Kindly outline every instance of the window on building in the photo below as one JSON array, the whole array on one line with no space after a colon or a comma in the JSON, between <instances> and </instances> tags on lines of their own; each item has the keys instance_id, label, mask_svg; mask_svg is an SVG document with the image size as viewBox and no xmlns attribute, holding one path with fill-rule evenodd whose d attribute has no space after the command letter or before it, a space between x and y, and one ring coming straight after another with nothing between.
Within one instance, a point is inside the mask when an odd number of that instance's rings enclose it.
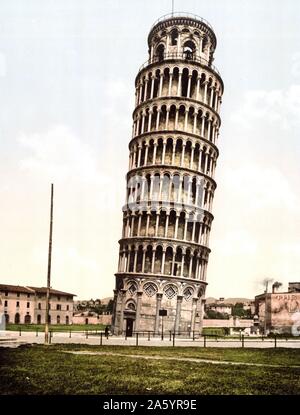
<instances>
[{"instance_id":1,"label":"window on building","mask_svg":"<svg viewBox=\"0 0 300 415\"><path fill-rule=\"evenodd\" d=\"M66 316L66 323L68 326L69 322L69 316Z\"/></svg>"},{"instance_id":2,"label":"window on building","mask_svg":"<svg viewBox=\"0 0 300 415\"><path fill-rule=\"evenodd\" d=\"M27 308L30 308L30 302L27 302Z\"/></svg>"},{"instance_id":3,"label":"window on building","mask_svg":"<svg viewBox=\"0 0 300 415\"><path fill-rule=\"evenodd\" d=\"M57 324L60 324L60 316L58 314L57 319Z\"/></svg>"},{"instance_id":4,"label":"window on building","mask_svg":"<svg viewBox=\"0 0 300 415\"><path fill-rule=\"evenodd\" d=\"M60 301L61 299L60 295L59 297L58 295L57 300Z\"/></svg>"},{"instance_id":5,"label":"window on building","mask_svg":"<svg viewBox=\"0 0 300 415\"><path fill-rule=\"evenodd\" d=\"M178 31L177 29L173 29L171 33L171 44L172 46L177 45L178 37Z\"/></svg>"},{"instance_id":6,"label":"window on building","mask_svg":"<svg viewBox=\"0 0 300 415\"><path fill-rule=\"evenodd\" d=\"M16 307L19 307L19 301L16 302Z\"/></svg>"},{"instance_id":7,"label":"window on building","mask_svg":"<svg viewBox=\"0 0 300 415\"><path fill-rule=\"evenodd\" d=\"M30 294L27 294L27 298L30 298Z\"/></svg>"},{"instance_id":8,"label":"window on building","mask_svg":"<svg viewBox=\"0 0 300 415\"><path fill-rule=\"evenodd\" d=\"M20 315L21 314L17 313L15 315L15 321L14 319L15 324L19 324L20 322Z\"/></svg>"},{"instance_id":9,"label":"window on building","mask_svg":"<svg viewBox=\"0 0 300 415\"><path fill-rule=\"evenodd\" d=\"M41 316L39 313L37 316L37 324L41 324Z\"/></svg>"},{"instance_id":10,"label":"window on building","mask_svg":"<svg viewBox=\"0 0 300 415\"><path fill-rule=\"evenodd\" d=\"M17 296L18 297L20 297L20 293L18 291Z\"/></svg>"},{"instance_id":11,"label":"window on building","mask_svg":"<svg viewBox=\"0 0 300 415\"><path fill-rule=\"evenodd\" d=\"M66 308L67 311L69 311L69 305L67 305Z\"/></svg>"},{"instance_id":12,"label":"window on building","mask_svg":"<svg viewBox=\"0 0 300 415\"><path fill-rule=\"evenodd\" d=\"M56 310L61 310L61 305L59 304L56 305Z\"/></svg>"},{"instance_id":13,"label":"window on building","mask_svg":"<svg viewBox=\"0 0 300 415\"><path fill-rule=\"evenodd\" d=\"M9 301L5 300L4 305L6 308L8 306L8 302Z\"/></svg>"},{"instance_id":14,"label":"window on building","mask_svg":"<svg viewBox=\"0 0 300 415\"><path fill-rule=\"evenodd\" d=\"M6 290L5 295L6 296L8 296L8 292Z\"/></svg>"},{"instance_id":15,"label":"window on building","mask_svg":"<svg viewBox=\"0 0 300 415\"><path fill-rule=\"evenodd\" d=\"M41 310L41 303L38 303L38 309Z\"/></svg>"}]
</instances>

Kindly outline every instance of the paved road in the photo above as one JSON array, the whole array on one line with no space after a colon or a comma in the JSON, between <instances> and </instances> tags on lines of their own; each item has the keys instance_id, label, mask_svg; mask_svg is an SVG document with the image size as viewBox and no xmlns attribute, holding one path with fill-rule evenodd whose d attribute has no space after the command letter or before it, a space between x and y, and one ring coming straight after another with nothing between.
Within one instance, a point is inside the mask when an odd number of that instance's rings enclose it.
<instances>
[{"instance_id":1,"label":"paved road","mask_svg":"<svg viewBox=\"0 0 300 415\"><path fill-rule=\"evenodd\" d=\"M21 344L35 343L40 344L44 343L44 334L39 332L37 337L35 332L22 332L21 337L18 332L8 331L0 333L0 347L17 347ZM78 344L99 345L100 343L100 336L95 336L89 335L87 339L85 333L72 333L70 338L68 333L62 333L54 333L51 342L54 344L69 344L74 343ZM274 348L275 344L274 339L267 339L263 341L259 338L245 338L244 347L249 348ZM103 335L102 340L102 345L121 345L136 346L136 337L128 338L113 336L106 339ZM207 339L206 340L206 347L229 347L238 348L242 347L242 342L234 339L223 340ZM138 341L138 346L172 346L173 342L169 340L169 336L165 337L163 341L159 338L153 338L149 341L146 337L139 336ZM185 339L179 338L175 338L175 346L183 346L204 347L204 339L202 338L193 341L189 338ZM296 340L290 339L288 341L281 339L277 339L277 347L292 348L300 348L300 338Z\"/></svg>"}]
</instances>

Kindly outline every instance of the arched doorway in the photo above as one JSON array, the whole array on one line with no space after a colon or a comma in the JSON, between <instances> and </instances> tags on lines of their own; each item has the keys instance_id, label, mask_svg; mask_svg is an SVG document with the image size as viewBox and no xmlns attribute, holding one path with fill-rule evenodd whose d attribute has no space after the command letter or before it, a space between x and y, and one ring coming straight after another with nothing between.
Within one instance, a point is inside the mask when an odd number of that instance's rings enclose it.
<instances>
[{"instance_id":1,"label":"arched doorway","mask_svg":"<svg viewBox=\"0 0 300 415\"><path fill-rule=\"evenodd\" d=\"M41 315L39 315L41 314L37 315L37 324L41 324Z\"/></svg>"},{"instance_id":2,"label":"arched doorway","mask_svg":"<svg viewBox=\"0 0 300 415\"><path fill-rule=\"evenodd\" d=\"M66 316L66 325L69 325L69 316Z\"/></svg>"},{"instance_id":3,"label":"arched doorway","mask_svg":"<svg viewBox=\"0 0 300 415\"><path fill-rule=\"evenodd\" d=\"M24 319L24 323L27 324L31 324L31 316L30 315L26 315Z\"/></svg>"},{"instance_id":4,"label":"arched doorway","mask_svg":"<svg viewBox=\"0 0 300 415\"><path fill-rule=\"evenodd\" d=\"M134 302L135 301L129 301L126 305L126 307L124 311L124 318L126 323L125 325L126 337L132 337L134 328L134 324L136 315L136 306Z\"/></svg>"},{"instance_id":5,"label":"arched doorway","mask_svg":"<svg viewBox=\"0 0 300 415\"><path fill-rule=\"evenodd\" d=\"M15 314L15 319L14 320L15 324L19 324L20 322L20 314L18 313Z\"/></svg>"}]
</instances>

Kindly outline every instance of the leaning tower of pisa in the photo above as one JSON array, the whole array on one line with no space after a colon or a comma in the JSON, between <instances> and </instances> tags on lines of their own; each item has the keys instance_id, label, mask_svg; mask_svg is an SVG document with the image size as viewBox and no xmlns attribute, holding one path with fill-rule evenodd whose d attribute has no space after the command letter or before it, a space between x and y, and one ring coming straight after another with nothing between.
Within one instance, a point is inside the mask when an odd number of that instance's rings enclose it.
<instances>
[{"instance_id":1,"label":"leaning tower of pisa","mask_svg":"<svg viewBox=\"0 0 300 415\"><path fill-rule=\"evenodd\" d=\"M217 143L221 121L219 114L221 99L223 92L223 83L219 73L212 63L216 44L216 37L209 23L197 16L172 14L159 19L152 27L148 36L149 59L139 70L135 81L136 99L133 114L133 125L132 138L129 144L129 169L127 175L127 197L123 212L123 229L120 244L118 269L114 293L113 330L115 334L126 333L129 337L134 332L149 331L157 333L171 330L177 333L201 332L209 250L209 236L213 219L212 205L216 184L214 179L218 150Z\"/></svg>"}]
</instances>

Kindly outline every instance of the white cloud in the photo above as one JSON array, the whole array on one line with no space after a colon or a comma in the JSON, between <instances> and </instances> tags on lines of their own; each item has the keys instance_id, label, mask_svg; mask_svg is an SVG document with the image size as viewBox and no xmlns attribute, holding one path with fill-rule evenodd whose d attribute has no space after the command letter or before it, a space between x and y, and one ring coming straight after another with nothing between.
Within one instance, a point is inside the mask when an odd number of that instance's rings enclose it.
<instances>
[{"instance_id":1,"label":"white cloud","mask_svg":"<svg viewBox=\"0 0 300 415\"><path fill-rule=\"evenodd\" d=\"M251 164L247 164L234 168L227 168L220 179L221 187L224 187L224 191L229 192L233 198L238 200L238 203L243 205L246 210L252 211L260 209L270 209L283 208L287 210L297 211L298 205L298 197L296 193L292 188L286 176L279 170L274 167L261 167L256 163Z\"/></svg>"},{"instance_id":2,"label":"white cloud","mask_svg":"<svg viewBox=\"0 0 300 415\"><path fill-rule=\"evenodd\" d=\"M63 125L58 125L45 132L39 132L28 134L21 133L18 138L18 142L31 153L20 161L20 167L27 171L35 173L41 176L45 176L51 180L66 180L76 178L76 181L89 181L94 180L97 170L96 159L91 149L85 143L72 133L68 127Z\"/></svg>"},{"instance_id":3,"label":"white cloud","mask_svg":"<svg viewBox=\"0 0 300 415\"><path fill-rule=\"evenodd\" d=\"M231 120L244 128L247 127L255 126L255 122L262 121L269 124L275 123L282 129L289 130L300 125L300 85L294 84L285 90L281 89L268 91L264 90L253 90L245 92L242 105L231 115Z\"/></svg>"},{"instance_id":4,"label":"white cloud","mask_svg":"<svg viewBox=\"0 0 300 415\"><path fill-rule=\"evenodd\" d=\"M228 233L222 238L215 241L213 250L214 248L217 254L224 256L230 256L235 257L239 255L243 255L250 256L255 254L257 250L257 244L254 237L246 230L238 229L240 230L234 230Z\"/></svg>"}]
</instances>

